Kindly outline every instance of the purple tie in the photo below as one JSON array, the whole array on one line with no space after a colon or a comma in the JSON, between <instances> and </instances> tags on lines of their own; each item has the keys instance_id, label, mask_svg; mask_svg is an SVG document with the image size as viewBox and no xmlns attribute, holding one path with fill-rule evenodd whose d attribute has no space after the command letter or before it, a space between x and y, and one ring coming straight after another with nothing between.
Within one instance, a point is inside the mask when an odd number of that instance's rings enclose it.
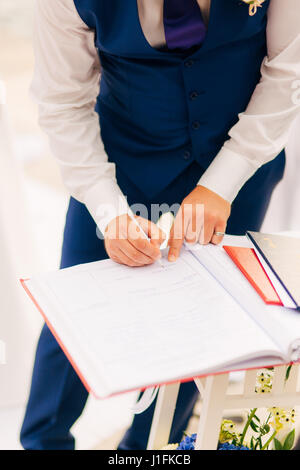
<instances>
[{"instance_id":1,"label":"purple tie","mask_svg":"<svg viewBox=\"0 0 300 470\"><path fill-rule=\"evenodd\" d=\"M197 1L198 0L164 0L164 24L167 48L172 49L180 49L184 50L189 49L194 46L201 45L205 39L206 33L206 27L203 21L201 10Z\"/></svg>"}]
</instances>

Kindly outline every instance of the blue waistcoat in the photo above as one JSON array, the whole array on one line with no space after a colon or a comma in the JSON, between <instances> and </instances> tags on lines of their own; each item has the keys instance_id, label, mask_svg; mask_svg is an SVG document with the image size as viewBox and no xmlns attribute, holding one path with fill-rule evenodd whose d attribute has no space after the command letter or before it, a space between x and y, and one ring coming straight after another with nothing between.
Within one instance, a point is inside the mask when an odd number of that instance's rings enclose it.
<instances>
[{"instance_id":1,"label":"blue waistcoat","mask_svg":"<svg viewBox=\"0 0 300 470\"><path fill-rule=\"evenodd\" d=\"M157 195L195 160L206 169L222 147L232 126L237 122L239 113L244 111L260 78L261 63L266 54L266 31L268 0L258 10L255 16L249 16L248 6L239 0L212 0L207 36L201 48L188 56L155 49L147 41L141 28L136 0L74 0L78 13L87 26L95 31L95 44L98 50L102 67L100 94L97 101L96 109L99 114L102 137L109 160L115 163L149 198Z\"/></svg>"}]
</instances>

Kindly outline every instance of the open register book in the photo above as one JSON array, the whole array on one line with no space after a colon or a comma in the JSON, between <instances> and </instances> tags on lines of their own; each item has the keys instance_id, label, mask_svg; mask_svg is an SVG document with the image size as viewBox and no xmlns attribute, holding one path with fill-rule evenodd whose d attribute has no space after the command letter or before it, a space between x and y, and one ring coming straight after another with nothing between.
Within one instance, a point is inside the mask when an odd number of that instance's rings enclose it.
<instances>
[{"instance_id":1,"label":"open register book","mask_svg":"<svg viewBox=\"0 0 300 470\"><path fill-rule=\"evenodd\" d=\"M105 397L118 393L179 380L188 380L194 377L219 372L286 363L300 359L300 316L298 311L282 307L266 305L220 246L200 247L193 249L183 249L180 259L174 265L164 260L164 269L159 264L135 269L119 265L107 260L78 266L44 275L22 282L25 289L37 306L86 386L97 397ZM239 246L249 243L245 237L226 237L223 244Z\"/></svg>"}]
</instances>

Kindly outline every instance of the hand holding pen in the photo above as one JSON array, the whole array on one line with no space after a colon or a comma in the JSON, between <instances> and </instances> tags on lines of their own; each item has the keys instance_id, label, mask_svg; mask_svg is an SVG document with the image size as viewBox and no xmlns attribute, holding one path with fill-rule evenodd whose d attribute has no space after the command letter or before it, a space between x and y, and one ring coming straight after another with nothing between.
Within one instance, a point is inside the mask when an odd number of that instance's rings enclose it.
<instances>
[{"instance_id":1,"label":"hand holding pen","mask_svg":"<svg viewBox=\"0 0 300 470\"><path fill-rule=\"evenodd\" d=\"M152 264L157 261L161 260L161 253L160 248L165 240L166 236L163 231L159 229L157 225L150 221L141 217L136 217L132 215L124 214L112 220L107 227L104 235L106 251L111 259L118 263L133 267L143 266Z\"/></svg>"}]
</instances>

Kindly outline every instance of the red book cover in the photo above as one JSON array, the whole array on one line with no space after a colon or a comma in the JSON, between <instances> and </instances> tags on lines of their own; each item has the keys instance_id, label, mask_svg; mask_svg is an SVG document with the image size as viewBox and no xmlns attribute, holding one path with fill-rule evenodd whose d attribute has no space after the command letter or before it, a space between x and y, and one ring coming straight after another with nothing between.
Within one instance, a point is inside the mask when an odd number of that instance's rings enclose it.
<instances>
[{"instance_id":1,"label":"red book cover","mask_svg":"<svg viewBox=\"0 0 300 470\"><path fill-rule=\"evenodd\" d=\"M241 247L223 246L226 252L251 284L266 304L278 305L282 306L283 305L267 274L261 264L254 250L250 248Z\"/></svg>"}]
</instances>

